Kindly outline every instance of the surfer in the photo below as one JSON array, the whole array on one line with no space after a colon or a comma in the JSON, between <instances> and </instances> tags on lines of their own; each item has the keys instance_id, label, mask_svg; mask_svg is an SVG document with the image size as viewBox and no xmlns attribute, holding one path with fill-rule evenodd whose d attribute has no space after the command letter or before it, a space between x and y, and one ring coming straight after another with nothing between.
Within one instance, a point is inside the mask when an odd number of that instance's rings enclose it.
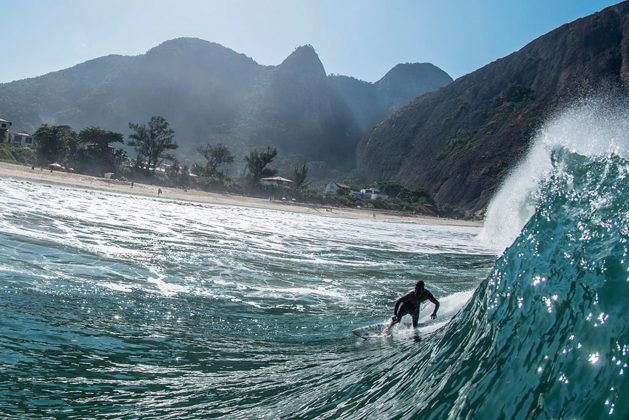
<instances>
[{"instance_id":1,"label":"surfer","mask_svg":"<svg viewBox=\"0 0 629 420\"><path fill-rule=\"evenodd\" d=\"M425 289L423 280L418 280L414 289L401 297L397 300L394 309L394 314L392 317L392 321L388 329L392 327L401 320L403 316L410 314L412 318L413 327L417 329L419 314L420 304L425 301L428 300L435 305L434 312L430 315L431 319L435 319L440 305L437 299L432 294L432 293Z\"/></svg>"}]
</instances>

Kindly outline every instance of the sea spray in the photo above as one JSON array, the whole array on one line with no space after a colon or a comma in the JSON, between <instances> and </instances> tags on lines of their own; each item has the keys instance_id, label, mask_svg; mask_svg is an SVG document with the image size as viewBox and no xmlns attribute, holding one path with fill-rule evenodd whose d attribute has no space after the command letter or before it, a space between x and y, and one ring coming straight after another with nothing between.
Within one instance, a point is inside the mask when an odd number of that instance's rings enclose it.
<instances>
[{"instance_id":1,"label":"sea spray","mask_svg":"<svg viewBox=\"0 0 629 420\"><path fill-rule=\"evenodd\" d=\"M539 185L551 175L553 151L560 148L586 156L603 156L613 153L626 158L629 150L629 105L621 99L606 97L590 97L577 102L559 112L545 123L537 133L524 160L518 164L505 180L487 208L484 226L479 238L489 245L495 247L497 251L501 251L511 244L520 233L524 225L531 217L539 200Z\"/></svg>"}]
</instances>

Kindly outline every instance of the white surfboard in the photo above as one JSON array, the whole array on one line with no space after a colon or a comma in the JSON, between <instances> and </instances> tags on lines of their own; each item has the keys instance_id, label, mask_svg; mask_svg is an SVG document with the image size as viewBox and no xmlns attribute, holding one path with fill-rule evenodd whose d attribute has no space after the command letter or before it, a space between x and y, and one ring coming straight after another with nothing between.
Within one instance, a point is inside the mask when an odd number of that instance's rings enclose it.
<instances>
[{"instance_id":1,"label":"white surfboard","mask_svg":"<svg viewBox=\"0 0 629 420\"><path fill-rule=\"evenodd\" d=\"M353 329L352 332L359 337L366 339L371 338L376 338L385 336L390 335L390 323L379 323L365 326ZM400 324L396 324L401 326L406 329L412 329L412 322L405 316Z\"/></svg>"},{"instance_id":2,"label":"white surfboard","mask_svg":"<svg viewBox=\"0 0 629 420\"><path fill-rule=\"evenodd\" d=\"M353 329L352 332L359 337L366 339L371 338L381 337L385 335L387 331L388 324L381 323L365 326Z\"/></svg>"}]
</instances>

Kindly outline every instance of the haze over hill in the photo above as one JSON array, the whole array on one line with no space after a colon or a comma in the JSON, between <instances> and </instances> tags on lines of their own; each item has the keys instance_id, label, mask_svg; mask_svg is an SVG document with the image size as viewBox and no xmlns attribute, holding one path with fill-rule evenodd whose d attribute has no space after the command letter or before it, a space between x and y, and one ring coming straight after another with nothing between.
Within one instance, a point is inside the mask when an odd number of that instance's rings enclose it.
<instances>
[{"instance_id":1,"label":"haze over hill","mask_svg":"<svg viewBox=\"0 0 629 420\"><path fill-rule=\"evenodd\" d=\"M537 39L518 51L457 80L444 88L417 98L414 102L396 112L370 132L360 143L358 151L358 167L365 181L396 180L410 187L421 187L429 191L438 203L476 211L485 207L500 181L525 152L534 133L544 119L559 108L586 94L619 93L626 98L629 78L629 3L625 2L565 25Z\"/></svg>"},{"instance_id":2,"label":"haze over hill","mask_svg":"<svg viewBox=\"0 0 629 420\"><path fill-rule=\"evenodd\" d=\"M154 115L164 116L175 130L179 157L197 159L196 147L209 141L227 144L239 156L255 148L277 146L284 162L322 161L322 167L348 169L354 165L355 148L361 136L395 109L417 96L451 82L447 74L431 64L409 64L397 66L378 82L369 83L343 76L328 76L314 49L310 46L299 47L278 66L262 66L250 58L218 44L192 38L181 38L165 42L140 56L106 56L39 77L0 85L0 115L12 121L15 129L33 132L43 123L67 124L76 129L94 125L127 134L129 122L144 122Z\"/></svg>"}]
</instances>

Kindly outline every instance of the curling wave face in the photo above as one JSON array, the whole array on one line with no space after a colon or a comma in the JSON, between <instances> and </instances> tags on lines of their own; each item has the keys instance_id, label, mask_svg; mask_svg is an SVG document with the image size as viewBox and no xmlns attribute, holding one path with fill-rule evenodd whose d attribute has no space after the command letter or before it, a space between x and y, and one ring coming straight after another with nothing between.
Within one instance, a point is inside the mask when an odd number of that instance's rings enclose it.
<instances>
[{"instance_id":1,"label":"curling wave face","mask_svg":"<svg viewBox=\"0 0 629 420\"><path fill-rule=\"evenodd\" d=\"M416 364L416 383L438 382L436 387L422 385L416 395L416 414L438 413L437 417L504 418L600 418L610 414L622 419L629 417L629 383L625 376L629 354L629 319L626 315L626 304L629 293L629 258L627 242L629 238L629 162L616 155L589 158L558 149L553 155L554 171L541 188L537 210L516 240L502 255L489 277L478 289L468 307L430 342L431 351Z\"/></svg>"}]
</instances>

